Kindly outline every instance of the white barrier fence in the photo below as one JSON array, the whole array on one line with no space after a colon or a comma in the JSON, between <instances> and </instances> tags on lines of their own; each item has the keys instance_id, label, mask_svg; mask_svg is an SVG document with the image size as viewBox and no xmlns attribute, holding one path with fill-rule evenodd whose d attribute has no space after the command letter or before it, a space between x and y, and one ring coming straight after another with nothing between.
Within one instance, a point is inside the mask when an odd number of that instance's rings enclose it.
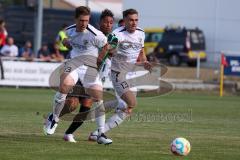
<instances>
[{"instance_id":1,"label":"white barrier fence","mask_svg":"<svg viewBox=\"0 0 240 160\"><path fill-rule=\"evenodd\" d=\"M52 72L63 63L58 62L52 63L46 62L42 62L30 61L32 62L27 61L7 60L3 60L3 64L4 72L5 79L1 80L0 81L0 86L9 86L26 87L24 86L31 87L50 87L49 84L49 79ZM104 84L103 82L103 87L107 89L111 89L113 88L112 83L109 78L106 78ZM138 77L143 75L147 73L148 72L142 71L138 72L135 72L134 75L131 75L132 78ZM156 86L140 86L136 88L143 89L152 89L160 87L158 85ZM126 78L128 79L128 75Z\"/></svg>"},{"instance_id":2,"label":"white barrier fence","mask_svg":"<svg viewBox=\"0 0 240 160\"><path fill-rule=\"evenodd\" d=\"M15 86L19 87L23 86L32 87L50 87L49 84L49 79L51 74L56 68L62 64L62 63L57 62L53 63L45 62L37 62L19 61L7 60L3 60L3 64L4 72L5 79L1 80L0 81L0 86ZM106 78L104 84L104 88L113 88L112 83L109 79L110 78Z\"/></svg>"},{"instance_id":3,"label":"white barrier fence","mask_svg":"<svg viewBox=\"0 0 240 160\"><path fill-rule=\"evenodd\" d=\"M0 80L0 85L4 86L30 86L45 87L49 87L49 78L51 74L61 63L55 63L39 62L35 62L15 61L10 61L4 60L3 62L4 74L5 78L4 80Z\"/></svg>"}]
</instances>

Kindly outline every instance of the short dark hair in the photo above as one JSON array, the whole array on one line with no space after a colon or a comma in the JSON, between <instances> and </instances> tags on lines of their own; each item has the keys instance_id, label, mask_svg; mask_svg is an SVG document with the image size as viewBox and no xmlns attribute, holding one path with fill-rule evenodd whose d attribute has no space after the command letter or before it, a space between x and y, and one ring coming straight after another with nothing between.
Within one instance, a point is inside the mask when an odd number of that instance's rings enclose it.
<instances>
[{"instance_id":1,"label":"short dark hair","mask_svg":"<svg viewBox=\"0 0 240 160\"><path fill-rule=\"evenodd\" d=\"M125 20L121 19L118 21L118 25L120 26L124 21Z\"/></svg>"},{"instance_id":2,"label":"short dark hair","mask_svg":"<svg viewBox=\"0 0 240 160\"><path fill-rule=\"evenodd\" d=\"M103 10L101 14L100 19L101 20L106 17L110 17L114 18L114 15L111 10L107 9L106 9L104 10Z\"/></svg>"},{"instance_id":3,"label":"short dark hair","mask_svg":"<svg viewBox=\"0 0 240 160\"><path fill-rule=\"evenodd\" d=\"M75 18L77 18L81 15L90 15L91 13L90 8L85 6L79 6L81 7L77 7L75 10Z\"/></svg>"},{"instance_id":4,"label":"short dark hair","mask_svg":"<svg viewBox=\"0 0 240 160\"><path fill-rule=\"evenodd\" d=\"M124 11L123 12L123 18L125 18L129 15L136 14L138 14L137 10L133 9L128 9Z\"/></svg>"}]
</instances>

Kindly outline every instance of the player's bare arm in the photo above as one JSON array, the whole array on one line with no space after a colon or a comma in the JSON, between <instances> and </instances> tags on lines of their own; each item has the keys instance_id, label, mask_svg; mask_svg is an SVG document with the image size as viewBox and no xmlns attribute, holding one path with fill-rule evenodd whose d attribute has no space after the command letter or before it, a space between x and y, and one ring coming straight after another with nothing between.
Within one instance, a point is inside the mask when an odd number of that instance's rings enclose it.
<instances>
[{"instance_id":1,"label":"player's bare arm","mask_svg":"<svg viewBox=\"0 0 240 160\"><path fill-rule=\"evenodd\" d=\"M137 64L143 64L145 69L151 71L152 67L151 63L148 61L147 60L144 50L144 48L142 48L140 52L138 57Z\"/></svg>"},{"instance_id":2,"label":"player's bare arm","mask_svg":"<svg viewBox=\"0 0 240 160\"><path fill-rule=\"evenodd\" d=\"M102 46L101 52L100 50L99 55L97 59L97 66L99 67L102 63L104 56L107 54L109 46L107 43L103 48Z\"/></svg>"}]
</instances>

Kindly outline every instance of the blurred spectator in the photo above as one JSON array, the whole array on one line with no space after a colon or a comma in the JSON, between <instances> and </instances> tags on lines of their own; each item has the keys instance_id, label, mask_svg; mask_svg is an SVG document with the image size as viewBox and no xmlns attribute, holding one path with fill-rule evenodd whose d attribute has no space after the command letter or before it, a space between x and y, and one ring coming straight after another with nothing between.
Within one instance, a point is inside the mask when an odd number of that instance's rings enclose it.
<instances>
[{"instance_id":1,"label":"blurred spectator","mask_svg":"<svg viewBox=\"0 0 240 160\"><path fill-rule=\"evenodd\" d=\"M64 56L64 58L68 58L69 54L69 49L62 44L64 43L62 43L65 38L67 38L67 34L66 36L65 30L67 26L66 24L63 24L61 29L58 34L56 40L57 47L60 53L60 54Z\"/></svg>"},{"instance_id":2,"label":"blurred spectator","mask_svg":"<svg viewBox=\"0 0 240 160\"><path fill-rule=\"evenodd\" d=\"M125 26L125 23L123 19L120 19L118 22L118 27Z\"/></svg>"},{"instance_id":3,"label":"blurred spectator","mask_svg":"<svg viewBox=\"0 0 240 160\"><path fill-rule=\"evenodd\" d=\"M4 20L0 20L0 49L6 44L7 32L5 27L5 23Z\"/></svg>"},{"instance_id":4,"label":"blurred spectator","mask_svg":"<svg viewBox=\"0 0 240 160\"><path fill-rule=\"evenodd\" d=\"M14 43L14 39L11 37L10 36L7 40L7 44L6 44L2 47L1 52L0 50L1 55L11 57L16 57L18 54L18 48Z\"/></svg>"},{"instance_id":5,"label":"blurred spectator","mask_svg":"<svg viewBox=\"0 0 240 160\"><path fill-rule=\"evenodd\" d=\"M26 41L24 47L21 48L19 52L19 57L22 57L26 59L27 60L33 60L34 56L34 54L32 48L32 43L30 41Z\"/></svg>"},{"instance_id":6,"label":"blurred spectator","mask_svg":"<svg viewBox=\"0 0 240 160\"><path fill-rule=\"evenodd\" d=\"M63 55L61 55L60 50L59 52L58 47L56 43L52 44L49 44L49 48L51 55L52 59L56 60L57 61L63 61L64 59Z\"/></svg>"},{"instance_id":7,"label":"blurred spectator","mask_svg":"<svg viewBox=\"0 0 240 160\"><path fill-rule=\"evenodd\" d=\"M43 45L39 51L38 54L38 56L41 60L46 61L51 61L51 53L50 52L47 44L43 44Z\"/></svg>"}]
</instances>

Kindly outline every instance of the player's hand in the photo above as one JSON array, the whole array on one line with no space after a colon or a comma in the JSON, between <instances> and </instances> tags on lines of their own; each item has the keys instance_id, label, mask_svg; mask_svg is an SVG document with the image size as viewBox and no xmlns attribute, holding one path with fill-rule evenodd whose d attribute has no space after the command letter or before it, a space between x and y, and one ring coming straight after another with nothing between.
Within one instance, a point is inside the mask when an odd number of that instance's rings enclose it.
<instances>
[{"instance_id":1,"label":"player's hand","mask_svg":"<svg viewBox=\"0 0 240 160\"><path fill-rule=\"evenodd\" d=\"M69 49L73 48L72 47L70 43L70 40L68 38L64 38L66 39L63 39L62 44Z\"/></svg>"},{"instance_id":2,"label":"player's hand","mask_svg":"<svg viewBox=\"0 0 240 160\"><path fill-rule=\"evenodd\" d=\"M110 33L107 38L108 44L110 45L109 49L112 50L112 49L116 49L118 45L118 39L115 34L111 33Z\"/></svg>"},{"instance_id":3,"label":"player's hand","mask_svg":"<svg viewBox=\"0 0 240 160\"><path fill-rule=\"evenodd\" d=\"M144 64L144 69L145 69L151 72L152 71L152 67L153 67L151 63L149 61L145 61Z\"/></svg>"},{"instance_id":4,"label":"player's hand","mask_svg":"<svg viewBox=\"0 0 240 160\"><path fill-rule=\"evenodd\" d=\"M98 70L99 70L102 64L103 58L99 56L97 59L97 64Z\"/></svg>"},{"instance_id":5,"label":"player's hand","mask_svg":"<svg viewBox=\"0 0 240 160\"><path fill-rule=\"evenodd\" d=\"M107 47L108 52L108 56L111 57L114 55L115 52L116 54L117 50L117 49L112 47L109 43L108 45L108 49Z\"/></svg>"}]
</instances>

